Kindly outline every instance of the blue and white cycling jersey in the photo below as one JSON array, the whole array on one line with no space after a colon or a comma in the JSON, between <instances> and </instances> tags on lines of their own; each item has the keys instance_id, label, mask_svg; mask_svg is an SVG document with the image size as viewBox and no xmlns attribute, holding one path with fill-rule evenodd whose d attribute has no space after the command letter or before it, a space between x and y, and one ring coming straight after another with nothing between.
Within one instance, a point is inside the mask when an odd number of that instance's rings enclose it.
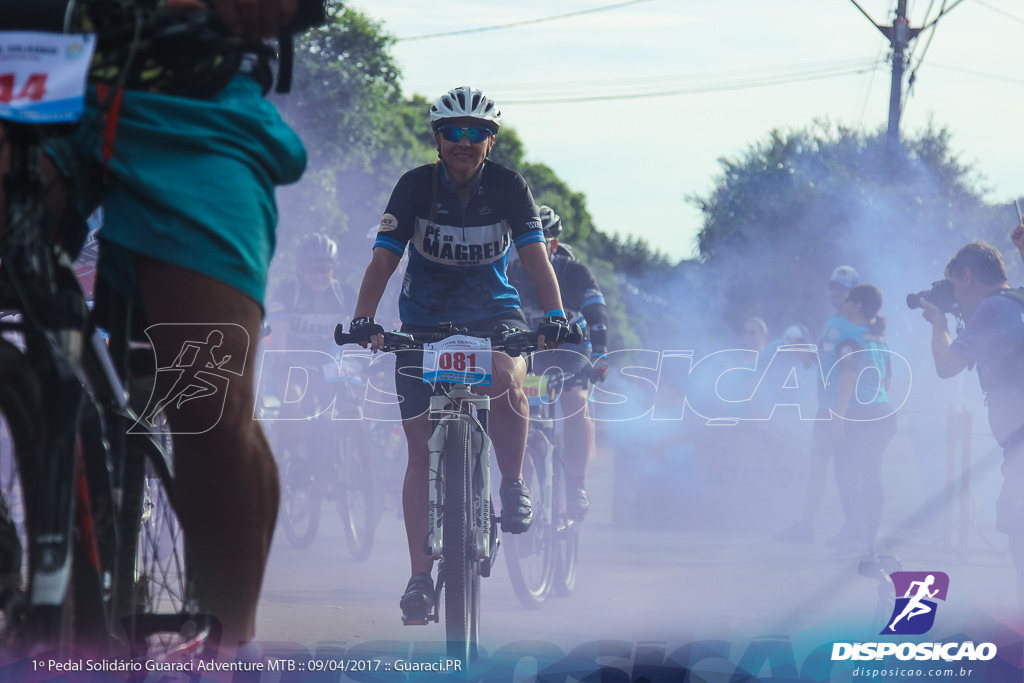
<instances>
[{"instance_id":1,"label":"blue and white cycling jersey","mask_svg":"<svg viewBox=\"0 0 1024 683\"><path fill-rule=\"evenodd\" d=\"M510 248L513 243L519 248L544 240L537 207L523 177L508 169L488 160L467 205L463 207L456 193L446 186L443 169L439 163L418 167L402 176L392 193L374 244L401 257L409 246L409 261L399 302L401 321L406 324L430 326L445 322L457 324L499 316L521 307L517 290L509 284L506 273Z\"/></svg>"}]
</instances>

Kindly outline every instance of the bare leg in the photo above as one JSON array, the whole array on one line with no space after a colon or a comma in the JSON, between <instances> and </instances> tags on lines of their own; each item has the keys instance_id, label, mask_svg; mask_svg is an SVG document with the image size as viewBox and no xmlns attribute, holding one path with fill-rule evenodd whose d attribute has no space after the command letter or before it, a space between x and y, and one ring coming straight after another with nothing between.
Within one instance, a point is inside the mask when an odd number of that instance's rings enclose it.
<instances>
[{"instance_id":1,"label":"bare leg","mask_svg":"<svg viewBox=\"0 0 1024 683\"><path fill-rule=\"evenodd\" d=\"M594 444L594 426L589 417L587 401L589 392L582 386L575 386L563 392L560 401L565 416L564 433L567 474L581 482L584 480L589 457L592 452Z\"/></svg>"},{"instance_id":2,"label":"bare leg","mask_svg":"<svg viewBox=\"0 0 1024 683\"><path fill-rule=\"evenodd\" d=\"M425 414L402 422L407 439L409 459L403 486L403 507L412 574L430 572L434 561L424 552L424 544L429 525L427 513L428 509L429 452L427 441L431 434L429 417Z\"/></svg>"},{"instance_id":3,"label":"bare leg","mask_svg":"<svg viewBox=\"0 0 1024 683\"><path fill-rule=\"evenodd\" d=\"M220 353L245 360L243 375L230 380L220 420L205 433L197 433L209 427L209 407L200 402L189 402L169 416L174 437L178 511L196 566L202 604L222 623L225 652L254 637L256 610L278 508L279 486L275 460L258 422L253 419L254 396L253 381L254 365L246 355L255 351L262 314L259 304L233 288L191 270L138 256L136 260L146 318L151 325L166 323L202 323L212 325L241 325L249 335L244 342L236 335L226 335ZM197 329L191 325L164 325L151 332L159 367L166 367Z\"/></svg>"},{"instance_id":4,"label":"bare leg","mask_svg":"<svg viewBox=\"0 0 1024 683\"><path fill-rule=\"evenodd\" d=\"M493 353L492 387L480 388L480 392L492 397L489 431L502 479L521 479L529 424L529 405L523 387L526 375L526 364L522 358L512 358L503 353Z\"/></svg>"}]
</instances>

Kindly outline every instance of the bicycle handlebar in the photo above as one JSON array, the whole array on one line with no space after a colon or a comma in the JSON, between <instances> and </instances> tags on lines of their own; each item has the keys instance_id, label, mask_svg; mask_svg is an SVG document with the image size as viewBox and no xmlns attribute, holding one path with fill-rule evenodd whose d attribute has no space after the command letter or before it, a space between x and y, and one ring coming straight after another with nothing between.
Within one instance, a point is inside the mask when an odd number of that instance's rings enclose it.
<instances>
[{"instance_id":1,"label":"bicycle handlebar","mask_svg":"<svg viewBox=\"0 0 1024 683\"><path fill-rule=\"evenodd\" d=\"M452 327L447 330L432 332L420 332L410 333L390 331L383 332L384 340L383 351L390 352L405 350L422 350L425 344L435 343L456 335L472 336L491 340L493 347L502 349L510 356L514 357L538 350L538 333L530 331L517 331L501 330L489 332L472 331L464 328ZM342 324L338 324L335 329L334 338L337 345L354 344L365 344L369 340L346 333Z\"/></svg>"}]
</instances>

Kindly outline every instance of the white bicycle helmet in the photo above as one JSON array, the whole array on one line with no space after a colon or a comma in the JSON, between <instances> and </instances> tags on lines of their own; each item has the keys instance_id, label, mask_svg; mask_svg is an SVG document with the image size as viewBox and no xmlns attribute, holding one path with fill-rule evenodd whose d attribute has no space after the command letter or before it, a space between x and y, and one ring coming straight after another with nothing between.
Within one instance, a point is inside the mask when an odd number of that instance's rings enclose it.
<instances>
[{"instance_id":1,"label":"white bicycle helmet","mask_svg":"<svg viewBox=\"0 0 1024 683\"><path fill-rule=\"evenodd\" d=\"M539 215L544 235L546 239L553 239L558 237L562 229L560 218L553 209L545 205L539 208Z\"/></svg>"},{"instance_id":2,"label":"white bicycle helmet","mask_svg":"<svg viewBox=\"0 0 1024 683\"><path fill-rule=\"evenodd\" d=\"M499 130L501 123L501 113L494 101L488 97L481 91L466 86L462 86L451 90L442 96L432 105L429 113L432 129L436 131L441 126L449 119L475 119L495 133Z\"/></svg>"},{"instance_id":3,"label":"white bicycle helmet","mask_svg":"<svg viewBox=\"0 0 1024 683\"><path fill-rule=\"evenodd\" d=\"M319 233L311 233L301 238L296 251L296 259L298 263L319 262L332 262L337 258L338 250L337 243L326 235Z\"/></svg>"}]
</instances>

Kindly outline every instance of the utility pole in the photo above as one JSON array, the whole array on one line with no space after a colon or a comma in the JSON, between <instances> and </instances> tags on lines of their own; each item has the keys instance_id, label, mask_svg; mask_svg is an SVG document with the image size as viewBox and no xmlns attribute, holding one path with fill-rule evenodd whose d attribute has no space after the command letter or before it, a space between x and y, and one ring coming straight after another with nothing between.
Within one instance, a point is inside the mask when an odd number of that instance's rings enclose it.
<instances>
[{"instance_id":1,"label":"utility pole","mask_svg":"<svg viewBox=\"0 0 1024 683\"><path fill-rule=\"evenodd\" d=\"M903 77L906 64L906 50L910 41L920 33L921 29L910 28L906 15L907 7L907 0L898 0L897 13L891 27L876 26L889 40L892 47L892 77L887 135L887 142L890 150L896 149L899 144L899 123L902 104L902 97Z\"/></svg>"},{"instance_id":2,"label":"utility pole","mask_svg":"<svg viewBox=\"0 0 1024 683\"><path fill-rule=\"evenodd\" d=\"M899 145L900 140L899 131L900 112L902 107L902 95L903 79L906 63L906 50L909 44L923 29L910 27L907 18L907 0L898 0L896 14L892 26L877 25L855 0L850 0L889 41L892 47L892 77L887 134L887 141L890 151L895 150Z\"/></svg>"}]
</instances>

